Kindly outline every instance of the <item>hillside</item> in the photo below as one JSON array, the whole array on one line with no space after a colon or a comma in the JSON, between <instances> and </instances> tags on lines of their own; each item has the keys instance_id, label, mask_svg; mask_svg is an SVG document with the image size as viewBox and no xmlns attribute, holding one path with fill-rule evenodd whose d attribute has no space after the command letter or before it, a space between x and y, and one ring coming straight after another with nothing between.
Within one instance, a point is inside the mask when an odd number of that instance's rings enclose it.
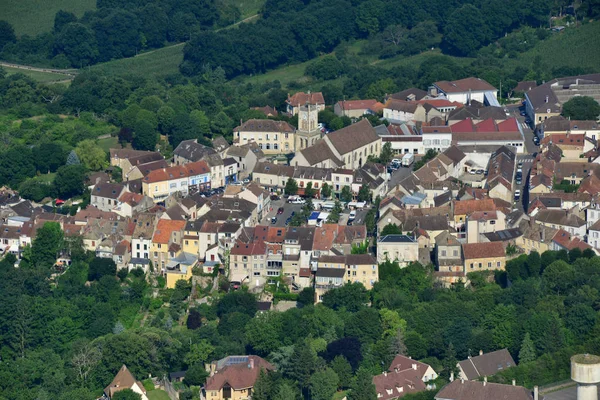
<instances>
[{"instance_id":1,"label":"hillside","mask_svg":"<svg viewBox=\"0 0 600 400\"><path fill-rule=\"evenodd\" d=\"M42 0L3 0L1 7L2 11L0 19L8 21L15 28L15 33L19 36L26 34L34 36L40 33L52 30L55 15L57 11L62 10L74 13L76 16L81 17L85 11L95 9L96 5L96 0L54 0L50 1Z\"/></svg>"}]
</instances>

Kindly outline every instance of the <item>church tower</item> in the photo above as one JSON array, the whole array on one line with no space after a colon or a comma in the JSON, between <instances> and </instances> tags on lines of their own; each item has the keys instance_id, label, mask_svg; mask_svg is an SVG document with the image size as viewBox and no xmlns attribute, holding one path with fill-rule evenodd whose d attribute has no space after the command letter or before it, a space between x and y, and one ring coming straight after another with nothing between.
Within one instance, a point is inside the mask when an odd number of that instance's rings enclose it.
<instances>
[{"instance_id":1,"label":"church tower","mask_svg":"<svg viewBox=\"0 0 600 400\"><path fill-rule=\"evenodd\" d=\"M307 103L299 108L298 117L298 129L296 132L296 151L302 150L315 144L317 140L321 138L321 132L318 126L318 109L316 104L311 104Z\"/></svg>"}]
</instances>

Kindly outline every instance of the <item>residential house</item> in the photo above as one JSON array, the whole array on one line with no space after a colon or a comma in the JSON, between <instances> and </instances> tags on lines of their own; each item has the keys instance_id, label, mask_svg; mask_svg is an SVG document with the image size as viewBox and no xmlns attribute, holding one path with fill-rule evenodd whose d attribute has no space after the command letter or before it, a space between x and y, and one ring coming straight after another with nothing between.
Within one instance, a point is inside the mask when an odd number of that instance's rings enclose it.
<instances>
[{"instance_id":1,"label":"residential house","mask_svg":"<svg viewBox=\"0 0 600 400\"><path fill-rule=\"evenodd\" d=\"M236 145L242 146L254 141L258 146L266 155L281 154L287 154L295 151L295 137L296 129L291 125L288 122L264 119L250 119L234 129L234 138Z\"/></svg>"},{"instance_id":2,"label":"residential house","mask_svg":"<svg viewBox=\"0 0 600 400\"><path fill-rule=\"evenodd\" d=\"M498 198L511 203L513 199L513 180L515 172L515 166L516 155L514 151L505 146L501 146L497 151L492 154L487 169L488 173L486 179L486 187L488 190L488 196L491 198Z\"/></svg>"},{"instance_id":3,"label":"residential house","mask_svg":"<svg viewBox=\"0 0 600 400\"><path fill-rule=\"evenodd\" d=\"M313 145L297 153L289 164L295 166L315 166L331 168L340 167L352 169L360 168L367 160L369 156L379 156L381 151L382 141L373 128L368 120L364 119L345 128L330 133Z\"/></svg>"},{"instance_id":4,"label":"residential house","mask_svg":"<svg viewBox=\"0 0 600 400\"><path fill-rule=\"evenodd\" d=\"M130 242L127 240L123 240L118 243L115 247L113 254L113 260L117 266L117 270L124 269L122 268L127 268L132 255Z\"/></svg>"},{"instance_id":5,"label":"residential house","mask_svg":"<svg viewBox=\"0 0 600 400\"><path fill-rule=\"evenodd\" d=\"M571 120L560 115L549 118L543 121L536 126L536 129L539 135L544 138L555 135L563 135L568 133L575 134L584 134L587 139L597 140L600 136L600 125L597 121L589 120Z\"/></svg>"},{"instance_id":6,"label":"residential house","mask_svg":"<svg viewBox=\"0 0 600 400\"><path fill-rule=\"evenodd\" d=\"M316 302L322 302L324 294L330 290L342 287L345 283L346 271L344 268L324 268L318 268L315 273L314 284Z\"/></svg>"},{"instance_id":7,"label":"residential house","mask_svg":"<svg viewBox=\"0 0 600 400\"><path fill-rule=\"evenodd\" d=\"M397 123L386 125L379 125L374 128L377 134L381 137L383 145L390 143L392 152L399 155L404 154L412 154L416 155L425 153L423 145L423 137L414 122L411 121L407 122Z\"/></svg>"},{"instance_id":8,"label":"residential house","mask_svg":"<svg viewBox=\"0 0 600 400\"><path fill-rule=\"evenodd\" d=\"M180 280L189 281L192 277L193 268L198 265L198 258L196 254L183 252L179 245L176 250L173 245L169 252L169 258L164 271L166 279L166 286L169 290L175 288L178 281Z\"/></svg>"},{"instance_id":9,"label":"residential house","mask_svg":"<svg viewBox=\"0 0 600 400\"><path fill-rule=\"evenodd\" d=\"M223 159L223 164L224 184L227 185L237 182L239 174L237 163L234 158L229 157Z\"/></svg>"},{"instance_id":10,"label":"residential house","mask_svg":"<svg viewBox=\"0 0 600 400\"><path fill-rule=\"evenodd\" d=\"M528 400L535 400L529 390L521 386L493 383L463 380L458 379L443 387L435 396L435 400L454 400L495 399Z\"/></svg>"},{"instance_id":11,"label":"residential house","mask_svg":"<svg viewBox=\"0 0 600 400\"><path fill-rule=\"evenodd\" d=\"M230 251L229 257L230 281L243 283L245 282L251 285L262 286L266 281L266 269L267 247L264 241L260 240L256 240L250 243L243 243L239 239Z\"/></svg>"},{"instance_id":12,"label":"residential house","mask_svg":"<svg viewBox=\"0 0 600 400\"><path fill-rule=\"evenodd\" d=\"M325 103L324 98L321 92L309 93L299 92L291 96L288 93L288 98L286 101L287 113L293 116L299 113L300 107L306 105L306 104L315 105L318 111L323 111L325 108Z\"/></svg>"},{"instance_id":13,"label":"residential house","mask_svg":"<svg viewBox=\"0 0 600 400\"><path fill-rule=\"evenodd\" d=\"M490 212L496 210L496 205L493 199L487 198L481 200L477 199L457 201L454 201L452 206L454 218L451 222L452 226L457 230L457 236L459 240L467 240L466 231L467 217L474 212Z\"/></svg>"},{"instance_id":14,"label":"residential house","mask_svg":"<svg viewBox=\"0 0 600 400\"><path fill-rule=\"evenodd\" d=\"M442 96L452 102L458 102L464 104L469 104L473 101L477 101L484 104L494 106L499 106L497 95L498 90L487 82L479 78L471 77L454 81L439 81L434 83L429 89L429 96Z\"/></svg>"},{"instance_id":15,"label":"residential house","mask_svg":"<svg viewBox=\"0 0 600 400\"><path fill-rule=\"evenodd\" d=\"M215 151L221 155L223 155L225 152L230 146L229 142L222 136L216 136L211 140L212 146ZM278 111L274 110L276 114L276 112Z\"/></svg>"},{"instance_id":16,"label":"residential house","mask_svg":"<svg viewBox=\"0 0 600 400\"><path fill-rule=\"evenodd\" d=\"M295 167L277 164L265 163L258 163L255 168L253 174L253 181L269 191L274 192L282 192L289 178L295 179L299 187L298 194L302 195L308 184L312 183L312 188L318 191L322 188L324 183L327 183L331 188L332 184L332 170L328 168L306 167Z\"/></svg>"},{"instance_id":17,"label":"residential house","mask_svg":"<svg viewBox=\"0 0 600 400\"><path fill-rule=\"evenodd\" d=\"M507 120L509 117L502 106L486 106L483 104L473 100L470 105L466 105L455 109L449 112L447 118L447 125L451 126L458 122L466 119L470 119L476 123L490 119L497 123Z\"/></svg>"},{"instance_id":18,"label":"residential house","mask_svg":"<svg viewBox=\"0 0 600 400\"><path fill-rule=\"evenodd\" d=\"M173 163L178 166L203 160L210 155L218 154L216 150L210 147L204 145L197 142L197 139L190 139L180 142L173 152L174 156Z\"/></svg>"},{"instance_id":19,"label":"residential house","mask_svg":"<svg viewBox=\"0 0 600 400\"><path fill-rule=\"evenodd\" d=\"M177 253L181 248L183 233L187 221L160 219L157 224L152 238L151 253L151 259L155 268L165 272L171 254Z\"/></svg>"},{"instance_id":20,"label":"residential house","mask_svg":"<svg viewBox=\"0 0 600 400\"><path fill-rule=\"evenodd\" d=\"M143 194L152 198L156 203L164 200L171 195L180 192L184 197L189 194L210 189L211 185L211 169L205 161L191 162L184 165L177 165L160 170L155 170L149 173L142 181L143 189Z\"/></svg>"},{"instance_id":21,"label":"residential house","mask_svg":"<svg viewBox=\"0 0 600 400\"><path fill-rule=\"evenodd\" d=\"M586 240L588 244L594 247L595 249L600 250L600 220L597 220L594 224L589 227L587 238Z\"/></svg>"},{"instance_id":22,"label":"residential house","mask_svg":"<svg viewBox=\"0 0 600 400\"><path fill-rule=\"evenodd\" d=\"M568 232L562 229L559 229L556 235L554 235L550 244L550 250L558 251L563 250L570 251L576 248L582 251L589 249L594 251L598 255L600 252L596 251L590 244L585 242L582 238L575 236Z\"/></svg>"},{"instance_id":23,"label":"residential house","mask_svg":"<svg viewBox=\"0 0 600 400\"><path fill-rule=\"evenodd\" d=\"M346 255L324 255L320 257L317 262L317 270L320 268L341 268L347 271L345 278L346 283L360 282L368 290L372 289L374 283L378 281L378 264L376 258L369 254L350 254Z\"/></svg>"},{"instance_id":24,"label":"residential house","mask_svg":"<svg viewBox=\"0 0 600 400\"><path fill-rule=\"evenodd\" d=\"M600 74L592 74L567 77L554 79L532 89L525 94L525 99L526 113L530 120L537 124L552 117L559 116L562 110L562 105L575 96L589 96L600 102Z\"/></svg>"},{"instance_id":25,"label":"residential house","mask_svg":"<svg viewBox=\"0 0 600 400\"><path fill-rule=\"evenodd\" d=\"M126 148L118 149L113 148L109 150L110 156L110 162L111 166L116 166L120 168L125 172L131 169L132 165L128 160L147 155L152 154L156 157L156 154L161 155L157 152L147 151L128 149ZM162 156L159 157L162 158Z\"/></svg>"},{"instance_id":26,"label":"residential house","mask_svg":"<svg viewBox=\"0 0 600 400\"><path fill-rule=\"evenodd\" d=\"M128 369L124 364L118 372L111 383L104 389L104 394L109 400L112 399L115 394L121 391L128 389L139 395L141 400L148 400L147 393L145 388L142 382L138 381Z\"/></svg>"},{"instance_id":27,"label":"residential house","mask_svg":"<svg viewBox=\"0 0 600 400\"><path fill-rule=\"evenodd\" d=\"M417 361L402 355L397 355L392 362L389 368L381 374L373 377L373 383L376 389L378 399L387 400L399 399L408 394L416 393L425 390L433 389L435 386L427 383L439 377L430 365Z\"/></svg>"},{"instance_id":28,"label":"residential house","mask_svg":"<svg viewBox=\"0 0 600 400\"><path fill-rule=\"evenodd\" d=\"M342 100L337 102L334 106L334 113L339 117L346 116L352 118L359 118L367 114L372 115L376 115L382 112L384 105L376 100L372 99L367 100Z\"/></svg>"},{"instance_id":29,"label":"residential house","mask_svg":"<svg viewBox=\"0 0 600 400\"><path fill-rule=\"evenodd\" d=\"M506 230L506 215L500 210L496 210L494 211L479 211L471 213L467 218L466 230L467 236L467 243L478 243L486 240L483 236L483 234Z\"/></svg>"},{"instance_id":30,"label":"residential house","mask_svg":"<svg viewBox=\"0 0 600 400\"><path fill-rule=\"evenodd\" d=\"M259 356L250 355L248 356L230 356L212 363L210 367L210 377L207 379L203 389L202 397L208 400L224 400L228 399L237 400L252 399L252 391L261 371L268 372L275 370L274 366Z\"/></svg>"},{"instance_id":31,"label":"residential house","mask_svg":"<svg viewBox=\"0 0 600 400\"><path fill-rule=\"evenodd\" d=\"M239 177L241 179L248 177L252 172L258 162L265 162L265 155L256 142L251 142L246 145L240 146L234 145L229 147L224 153L224 157L232 158L236 161Z\"/></svg>"},{"instance_id":32,"label":"residential house","mask_svg":"<svg viewBox=\"0 0 600 400\"><path fill-rule=\"evenodd\" d=\"M515 148L517 153L521 154L525 152L524 141L525 141L521 126L516 118L510 118L497 124L493 119L489 119L475 123L472 119L468 118L449 126L452 133L452 143L459 146L488 146L492 145L499 146L506 146Z\"/></svg>"},{"instance_id":33,"label":"residential house","mask_svg":"<svg viewBox=\"0 0 600 400\"><path fill-rule=\"evenodd\" d=\"M582 157L584 153L588 152L596 148L596 142L586 137L585 133L580 133L566 132L568 133L561 134L557 133L552 135L546 136L542 139L540 144L542 152L546 149L548 145L553 144L562 150L562 154L564 158L563 161L578 161L587 162L587 159Z\"/></svg>"},{"instance_id":34,"label":"residential house","mask_svg":"<svg viewBox=\"0 0 600 400\"><path fill-rule=\"evenodd\" d=\"M586 227L587 229L586 221L584 220L574 213L567 210L543 209L538 212L535 216L535 219L537 223L556 229L562 229L573 235L583 238L586 234Z\"/></svg>"},{"instance_id":35,"label":"residential house","mask_svg":"<svg viewBox=\"0 0 600 400\"><path fill-rule=\"evenodd\" d=\"M390 122L403 122L415 120L415 115L420 105L416 102L400 100L391 99L384 105L383 112L383 118Z\"/></svg>"},{"instance_id":36,"label":"residential house","mask_svg":"<svg viewBox=\"0 0 600 400\"><path fill-rule=\"evenodd\" d=\"M505 270L506 258L506 252L504 247L501 242L485 242L481 243L471 243L463 244L462 247L464 262L464 269L465 273L480 271L501 270Z\"/></svg>"},{"instance_id":37,"label":"residential house","mask_svg":"<svg viewBox=\"0 0 600 400\"><path fill-rule=\"evenodd\" d=\"M265 116L270 117L277 117L279 114L276 108L266 105L268 106L260 107L253 107L250 109L262 112Z\"/></svg>"},{"instance_id":38,"label":"residential house","mask_svg":"<svg viewBox=\"0 0 600 400\"><path fill-rule=\"evenodd\" d=\"M416 88L411 88L386 96L386 101L390 99L402 100L407 101L415 101L423 99L427 96L427 92L423 90Z\"/></svg>"},{"instance_id":39,"label":"residential house","mask_svg":"<svg viewBox=\"0 0 600 400\"><path fill-rule=\"evenodd\" d=\"M462 248L461 244L456 237L447 231L445 231L435 237L435 263L437 268L433 275L447 287L459 282L465 282L466 278L464 271L464 266L462 258Z\"/></svg>"},{"instance_id":40,"label":"residential house","mask_svg":"<svg viewBox=\"0 0 600 400\"><path fill-rule=\"evenodd\" d=\"M110 211L118 205L118 200L122 193L126 191L125 187L121 184L107 183L102 183L95 185L91 193L91 197L90 204L103 211Z\"/></svg>"},{"instance_id":41,"label":"residential house","mask_svg":"<svg viewBox=\"0 0 600 400\"><path fill-rule=\"evenodd\" d=\"M243 188L244 190L237 194L237 198L244 199L252 203L257 205L257 219L258 221L262 220L265 212L269 213L270 205L270 197L269 192L261 188L259 184L255 182L251 182L251 183L244 187Z\"/></svg>"},{"instance_id":42,"label":"residential house","mask_svg":"<svg viewBox=\"0 0 600 400\"><path fill-rule=\"evenodd\" d=\"M464 380L473 381L485 377L494 375L509 368L516 366L516 364L512 357L506 348L488 353L484 353L481 349L478 356L469 356L468 359L458 362L457 367L459 370L459 378Z\"/></svg>"},{"instance_id":43,"label":"residential house","mask_svg":"<svg viewBox=\"0 0 600 400\"><path fill-rule=\"evenodd\" d=\"M570 184L575 185L580 184L583 179L591 174L600 176L600 164L592 163L588 163L582 160L584 162L561 162L557 163L554 172L554 180L556 184L565 181Z\"/></svg>"},{"instance_id":44,"label":"residential house","mask_svg":"<svg viewBox=\"0 0 600 400\"><path fill-rule=\"evenodd\" d=\"M529 221L523 220L519 223L519 227L523 235L516 239L516 246L520 247L527 253L535 251L541 254L546 251L550 250L550 245L553 237L557 234L558 230L551 227L535 223L535 219L531 217Z\"/></svg>"},{"instance_id":45,"label":"residential house","mask_svg":"<svg viewBox=\"0 0 600 400\"><path fill-rule=\"evenodd\" d=\"M128 182L144 179L143 178L147 175L152 171L158 169L167 168L169 165L166 160L162 159L157 160L135 165L128 171L123 173L123 181Z\"/></svg>"},{"instance_id":46,"label":"residential house","mask_svg":"<svg viewBox=\"0 0 600 400\"><path fill-rule=\"evenodd\" d=\"M131 245L132 259L140 259L150 260L150 254L152 246L152 239L154 232L155 224L157 223L158 219L156 215L151 213L140 213L135 216L132 221L135 225L133 233Z\"/></svg>"},{"instance_id":47,"label":"residential house","mask_svg":"<svg viewBox=\"0 0 600 400\"><path fill-rule=\"evenodd\" d=\"M381 263L387 260L400 262L399 263L401 267L405 267L410 263L419 260L419 245L414 239L406 235L387 235L382 237L378 238L377 247L377 261Z\"/></svg>"},{"instance_id":48,"label":"residential house","mask_svg":"<svg viewBox=\"0 0 600 400\"><path fill-rule=\"evenodd\" d=\"M155 206L153 199L148 196L136 193L126 191L118 198L116 206L111 210L122 217L133 217L134 214L145 212Z\"/></svg>"}]
</instances>

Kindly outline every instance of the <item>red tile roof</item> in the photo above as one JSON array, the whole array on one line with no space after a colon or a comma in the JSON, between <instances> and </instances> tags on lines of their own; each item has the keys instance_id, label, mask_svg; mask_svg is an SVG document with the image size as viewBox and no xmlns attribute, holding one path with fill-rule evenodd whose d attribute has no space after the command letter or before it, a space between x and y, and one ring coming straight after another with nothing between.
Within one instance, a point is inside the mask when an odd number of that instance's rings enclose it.
<instances>
[{"instance_id":1,"label":"red tile roof","mask_svg":"<svg viewBox=\"0 0 600 400\"><path fill-rule=\"evenodd\" d=\"M264 241L260 240L255 240L251 243L243 243L239 239L229 253L232 255L247 255L245 256L254 255L262 255L266 254L267 247Z\"/></svg>"},{"instance_id":2,"label":"red tile roof","mask_svg":"<svg viewBox=\"0 0 600 400\"><path fill-rule=\"evenodd\" d=\"M463 244L463 252L465 260L487 258L505 257L506 253L504 248L501 242L487 242L483 243L475 243Z\"/></svg>"},{"instance_id":3,"label":"red tile roof","mask_svg":"<svg viewBox=\"0 0 600 400\"><path fill-rule=\"evenodd\" d=\"M454 204L454 215L466 215L478 211L496 211L496 206L493 199L486 198L488 199L478 200L475 199L471 200L456 201Z\"/></svg>"},{"instance_id":4,"label":"red tile roof","mask_svg":"<svg viewBox=\"0 0 600 400\"><path fill-rule=\"evenodd\" d=\"M541 144L545 145L546 144L553 143L559 146L564 145L583 146L585 139L585 134L564 133L566 134L555 134L546 136L542 139Z\"/></svg>"},{"instance_id":5,"label":"red tile roof","mask_svg":"<svg viewBox=\"0 0 600 400\"><path fill-rule=\"evenodd\" d=\"M272 371L275 369L270 363L258 356L248 356L249 359L248 364L244 363L229 365L226 366L207 379L205 386L207 391L213 390L217 391L223 388L227 384L236 390L252 388L256 381L261 370Z\"/></svg>"},{"instance_id":6,"label":"red tile roof","mask_svg":"<svg viewBox=\"0 0 600 400\"><path fill-rule=\"evenodd\" d=\"M187 221L171 220L162 219L159 220L154 233L152 241L153 243L168 244L171 237L172 232L179 231L183 231Z\"/></svg>"},{"instance_id":7,"label":"red tile roof","mask_svg":"<svg viewBox=\"0 0 600 400\"><path fill-rule=\"evenodd\" d=\"M338 101L337 105L343 110L361 110L366 109L377 112L385 106L374 99L369 99L367 100L356 100Z\"/></svg>"},{"instance_id":8,"label":"red tile roof","mask_svg":"<svg viewBox=\"0 0 600 400\"><path fill-rule=\"evenodd\" d=\"M552 239L555 243L568 250L572 250L578 247L580 250L593 249L591 246L579 238L575 236L571 236L568 232L560 228Z\"/></svg>"},{"instance_id":9,"label":"red tile roof","mask_svg":"<svg viewBox=\"0 0 600 400\"><path fill-rule=\"evenodd\" d=\"M143 182L148 183L152 183L165 181L204 174L210 174L210 168L205 161L197 161L199 162L194 162L183 165L175 166L151 171L150 173L143 178Z\"/></svg>"},{"instance_id":10,"label":"red tile roof","mask_svg":"<svg viewBox=\"0 0 600 400\"><path fill-rule=\"evenodd\" d=\"M295 107L301 106L307 103L312 104L325 104L324 98L321 92L311 93L299 92L288 98L287 102L291 105Z\"/></svg>"},{"instance_id":11,"label":"red tile roof","mask_svg":"<svg viewBox=\"0 0 600 400\"><path fill-rule=\"evenodd\" d=\"M454 81L440 81L434 83L439 89L446 93L459 93L473 91L494 91L498 90L490 84L484 80L478 78L472 77Z\"/></svg>"}]
</instances>

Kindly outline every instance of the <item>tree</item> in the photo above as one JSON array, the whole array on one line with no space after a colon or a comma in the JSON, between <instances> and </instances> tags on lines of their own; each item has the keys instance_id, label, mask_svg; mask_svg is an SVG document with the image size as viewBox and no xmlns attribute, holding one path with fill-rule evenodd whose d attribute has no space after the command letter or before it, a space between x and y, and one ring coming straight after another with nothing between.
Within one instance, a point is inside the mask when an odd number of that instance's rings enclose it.
<instances>
[{"instance_id":1,"label":"tree","mask_svg":"<svg viewBox=\"0 0 600 400\"><path fill-rule=\"evenodd\" d=\"M563 104L563 108L562 115L567 118L574 120L591 120L596 121L600 116L600 104L591 97L585 96L576 96Z\"/></svg>"},{"instance_id":2,"label":"tree","mask_svg":"<svg viewBox=\"0 0 600 400\"><path fill-rule=\"evenodd\" d=\"M42 201L44 198L52 196L53 188L51 184L45 182L41 182L39 179L34 178L28 179L21 184L18 189L19 195L23 198L31 200L38 202Z\"/></svg>"},{"instance_id":3,"label":"tree","mask_svg":"<svg viewBox=\"0 0 600 400\"><path fill-rule=\"evenodd\" d=\"M366 184L363 184L360 188L357 196L357 200L361 202L371 202L372 198L372 194L369 188Z\"/></svg>"},{"instance_id":4,"label":"tree","mask_svg":"<svg viewBox=\"0 0 600 400\"><path fill-rule=\"evenodd\" d=\"M316 400L331 400L337 389L339 382L339 378L334 370L328 367L316 372L310 377L310 389L311 399Z\"/></svg>"},{"instance_id":5,"label":"tree","mask_svg":"<svg viewBox=\"0 0 600 400\"><path fill-rule=\"evenodd\" d=\"M141 400L141 395L137 393L130 389L124 389L115 393L111 398L113 400Z\"/></svg>"},{"instance_id":6,"label":"tree","mask_svg":"<svg viewBox=\"0 0 600 400\"><path fill-rule=\"evenodd\" d=\"M88 169L94 171L98 171L105 167L106 161L107 156L104 150L97 145L94 141L88 139L80 142L75 149L75 152L83 165Z\"/></svg>"},{"instance_id":7,"label":"tree","mask_svg":"<svg viewBox=\"0 0 600 400\"><path fill-rule=\"evenodd\" d=\"M282 382L277 388L273 396L273 400L294 400L298 398L298 394L296 390L286 382Z\"/></svg>"},{"instance_id":8,"label":"tree","mask_svg":"<svg viewBox=\"0 0 600 400\"><path fill-rule=\"evenodd\" d=\"M488 27L483 21L483 16L479 9L470 4L466 4L461 7L453 11L449 16L444 31L443 40L441 46L443 50L452 55L463 56L471 56L481 47L488 42L490 34Z\"/></svg>"},{"instance_id":9,"label":"tree","mask_svg":"<svg viewBox=\"0 0 600 400\"><path fill-rule=\"evenodd\" d=\"M290 177L287 181L284 190L285 194L290 195L296 195L298 191L298 187L297 183L294 179Z\"/></svg>"},{"instance_id":10,"label":"tree","mask_svg":"<svg viewBox=\"0 0 600 400\"><path fill-rule=\"evenodd\" d=\"M369 247L369 243L368 239L365 239L365 241L361 243L357 244L352 244L351 250L351 254L367 254L368 252Z\"/></svg>"},{"instance_id":11,"label":"tree","mask_svg":"<svg viewBox=\"0 0 600 400\"><path fill-rule=\"evenodd\" d=\"M338 223L342 209L340 202L336 199L334 207L330 213L327 219L327 223Z\"/></svg>"},{"instance_id":12,"label":"tree","mask_svg":"<svg viewBox=\"0 0 600 400\"><path fill-rule=\"evenodd\" d=\"M80 165L81 163L77 154L73 149L68 155L66 163L66 165Z\"/></svg>"},{"instance_id":13,"label":"tree","mask_svg":"<svg viewBox=\"0 0 600 400\"><path fill-rule=\"evenodd\" d=\"M316 191L314 190L312 186L312 182L308 182L305 188L304 193L305 197L309 198L309 199L314 197Z\"/></svg>"},{"instance_id":14,"label":"tree","mask_svg":"<svg viewBox=\"0 0 600 400\"><path fill-rule=\"evenodd\" d=\"M203 385L209 375L205 368L203 364L199 363L201 364L196 364L189 367L186 373L184 380L185 384L191 386L198 386Z\"/></svg>"},{"instance_id":15,"label":"tree","mask_svg":"<svg viewBox=\"0 0 600 400\"><path fill-rule=\"evenodd\" d=\"M336 373L339 379L338 389L347 388L350 386L352 379L352 368L350 364L347 360L343 355L337 355L331 363L331 367Z\"/></svg>"},{"instance_id":16,"label":"tree","mask_svg":"<svg viewBox=\"0 0 600 400\"><path fill-rule=\"evenodd\" d=\"M343 308L350 312L356 312L364 307L368 303L369 299L368 293L364 286L359 282L354 282L338 288L331 289L323 295L323 305L336 310Z\"/></svg>"},{"instance_id":17,"label":"tree","mask_svg":"<svg viewBox=\"0 0 600 400\"><path fill-rule=\"evenodd\" d=\"M375 387L372 381L373 376L366 368L362 367L357 371L356 378L352 384L351 389L348 395L348 400L377 400L377 395Z\"/></svg>"},{"instance_id":18,"label":"tree","mask_svg":"<svg viewBox=\"0 0 600 400\"><path fill-rule=\"evenodd\" d=\"M344 186L341 191L340 196L340 200L344 202L351 202L353 197L351 190L349 186Z\"/></svg>"},{"instance_id":19,"label":"tree","mask_svg":"<svg viewBox=\"0 0 600 400\"><path fill-rule=\"evenodd\" d=\"M362 308L353 314L350 319L350 323L346 326L346 336L350 337L354 337L358 339L363 343L374 343L381 337L383 330L379 318L379 313L373 308Z\"/></svg>"},{"instance_id":20,"label":"tree","mask_svg":"<svg viewBox=\"0 0 600 400\"><path fill-rule=\"evenodd\" d=\"M0 51L6 44L16 42L16 36L13 28L11 24L4 20L0 20Z\"/></svg>"},{"instance_id":21,"label":"tree","mask_svg":"<svg viewBox=\"0 0 600 400\"><path fill-rule=\"evenodd\" d=\"M0 153L0 185L5 185L7 184L14 188L16 188L26 179L35 175L35 169L33 153L30 148L18 145L10 148L6 152Z\"/></svg>"},{"instance_id":22,"label":"tree","mask_svg":"<svg viewBox=\"0 0 600 400\"><path fill-rule=\"evenodd\" d=\"M294 346L294 352L288 370L287 375L292 379L298 382L301 389L307 388L312 374L316 368L317 357L310 345L310 344L305 341L304 342L300 342Z\"/></svg>"},{"instance_id":23,"label":"tree","mask_svg":"<svg viewBox=\"0 0 600 400\"><path fill-rule=\"evenodd\" d=\"M190 350L185 357L184 361L189 365L202 364L206 362L214 351L215 349L206 339L202 339L197 343L195 343L190 346Z\"/></svg>"},{"instance_id":24,"label":"tree","mask_svg":"<svg viewBox=\"0 0 600 400\"><path fill-rule=\"evenodd\" d=\"M201 314L195 309L191 309L189 312L188 317L186 323L187 328L191 330L199 329L202 325Z\"/></svg>"},{"instance_id":25,"label":"tree","mask_svg":"<svg viewBox=\"0 0 600 400\"><path fill-rule=\"evenodd\" d=\"M68 23L57 36L54 48L55 54L64 54L69 61L71 66L79 68L92 64L98 58L98 47L94 31L85 25L80 23Z\"/></svg>"},{"instance_id":26,"label":"tree","mask_svg":"<svg viewBox=\"0 0 600 400\"><path fill-rule=\"evenodd\" d=\"M321 188L321 197L324 198L328 198L331 196L332 192L332 190L330 186L326 183L324 183Z\"/></svg>"},{"instance_id":27,"label":"tree","mask_svg":"<svg viewBox=\"0 0 600 400\"><path fill-rule=\"evenodd\" d=\"M59 224L55 222L46 222L42 227L37 230L35 239L33 240L32 247L32 254L31 259L35 267L40 268L49 268L53 266L56 261L59 252L62 248L64 243L64 236Z\"/></svg>"},{"instance_id":28,"label":"tree","mask_svg":"<svg viewBox=\"0 0 600 400\"><path fill-rule=\"evenodd\" d=\"M176 114L173 108L165 105L161 107L156 111L157 115L158 123L158 128L161 133L165 135L169 135L172 131L173 127L173 121L176 115Z\"/></svg>"},{"instance_id":29,"label":"tree","mask_svg":"<svg viewBox=\"0 0 600 400\"><path fill-rule=\"evenodd\" d=\"M270 375L263 369L261 369L258 376L257 380L255 382L252 392L252 400L269 400L273 391L273 381Z\"/></svg>"},{"instance_id":30,"label":"tree","mask_svg":"<svg viewBox=\"0 0 600 400\"><path fill-rule=\"evenodd\" d=\"M73 346L73 355L71 359L71 363L76 371L78 379L83 383L85 383L92 372L101 360L101 353L98 347L86 341L77 341Z\"/></svg>"},{"instance_id":31,"label":"tree","mask_svg":"<svg viewBox=\"0 0 600 400\"><path fill-rule=\"evenodd\" d=\"M246 338L250 346L258 353L262 355L266 355L275 350L282 345L279 336L282 326L281 314L274 312L265 312L257 315L246 324L245 331Z\"/></svg>"},{"instance_id":32,"label":"tree","mask_svg":"<svg viewBox=\"0 0 600 400\"><path fill-rule=\"evenodd\" d=\"M55 14L54 23L54 32L59 34L65 25L72 23L77 22L77 17L73 13L62 10L60 10Z\"/></svg>"},{"instance_id":33,"label":"tree","mask_svg":"<svg viewBox=\"0 0 600 400\"><path fill-rule=\"evenodd\" d=\"M145 120L140 120L135 123L133 143L132 144L135 149L140 150L146 150L153 151L156 149L156 145L158 141L158 137L157 133L155 129L151 123Z\"/></svg>"},{"instance_id":34,"label":"tree","mask_svg":"<svg viewBox=\"0 0 600 400\"><path fill-rule=\"evenodd\" d=\"M393 151L390 142L386 142L382 147L380 156L379 157L379 162L383 164L386 164L390 163L393 158Z\"/></svg>"},{"instance_id":35,"label":"tree","mask_svg":"<svg viewBox=\"0 0 600 400\"><path fill-rule=\"evenodd\" d=\"M54 182L55 189L58 196L64 199L73 197L82 194L84 191L84 183L85 175L83 166L79 165L67 165L59 168L57 171Z\"/></svg>"},{"instance_id":36,"label":"tree","mask_svg":"<svg viewBox=\"0 0 600 400\"><path fill-rule=\"evenodd\" d=\"M112 259L108 258L103 258L95 257L89 264L88 281L98 281L104 276L108 276L112 277L116 275L116 264Z\"/></svg>"},{"instance_id":37,"label":"tree","mask_svg":"<svg viewBox=\"0 0 600 400\"><path fill-rule=\"evenodd\" d=\"M401 235L402 233L401 229L396 225L392 223L389 223L383 228L380 234L380 236L391 235Z\"/></svg>"},{"instance_id":38,"label":"tree","mask_svg":"<svg viewBox=\"0 0 600 400\"><path fill-rule=\"evenodd\" d=\"M65 164L67 157L66 152L62 146L56 143L45 143L36 147L35 152L36 156L34 160L37 169L40 173L55 172L61 166Z\"/></svg>"},{"instance_id":39,"label":"tree","mask_svg":"<svg viewBox=\"0 0 600 400\"><path fill-rule=\"evenodd\" d=\"M527 332L524 337L519 353L519 364L525 363L533 361L537 358L536 355L535 345L531 339L529 332Z\"/></svg>"},{"instance_id":40,"label":"tree","mask_svg":"<svg viewBox=\"0 0 600 400\"><path fill-rule=\"evenodd\" d=\"M298 302L306 306L306 305L310 305L314 304L315 298L315 293L314 288L310 287L305 287L299 294L298 298Z\"/></svg>"}]
</instances>

